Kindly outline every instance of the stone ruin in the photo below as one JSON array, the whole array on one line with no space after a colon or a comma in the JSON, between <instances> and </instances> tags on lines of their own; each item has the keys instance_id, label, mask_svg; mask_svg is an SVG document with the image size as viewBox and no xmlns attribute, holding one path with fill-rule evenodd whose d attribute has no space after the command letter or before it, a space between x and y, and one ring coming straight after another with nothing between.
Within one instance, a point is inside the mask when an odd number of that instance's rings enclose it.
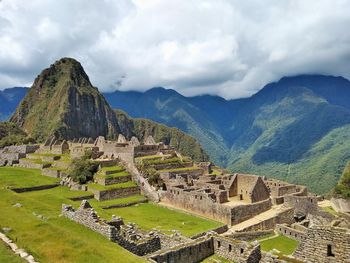
<instances>
[{"instance_id":1,"label":"stone ruin","mask_svg":"<svg viewBox=\"0 0 350 263\"><path fill-rule=\"evenodd\" d=\"M185 172L175 172L161 173L161 177L164 182L164 191L161 195L161 200L165 202L185 210L192 211L202 215L224 223L230 226L241 222L272 208L275 199L279 199L279 204L284 204L284 198L288 199L288 195L295 196L307 196L307 189L293 185L289 185L286 187L280 182L278 183L260 176L245 174L231 174L217 175L209 174L199 173L195 170ZM288 218L293 205L289 203L289 206L284 206L279 217L275 221L281 223L283 222L288 223L294 218ZM271 227L266 225L260 227ZM283 189L288 188L288 191Z\"/></svg>"},{"instance_id":2,"label":"stone ruin","mask_svg":"<svg viewBox=\"0 0 350 263\"><path fill-rule=\"evenodd\" d=\"M117 243L126 249L137 255L142 256L156 251L161 248L159 236L154 232L147 233L141 230L134 224L124 224L123 220L119 217L113 217L111 221L108 222L100 218L88 202L87 200L83 200L79 208L76 210L70 205L62 205L62 215L97 232L106 237L111 241Z\"/></svg>"},{"instance_id":3,"label":"stone ruin","mask_svg":"<svg viewBox=\"0 0 350 263\"><path fill-rule=\"evenodd\" d=\"M1 149L0 150L0 166L4 166L6 165L11 166L19 163L19 159L24 158L25 158L28 153L33 153L39 149L39 145L21 145L17 146L13 145L14 146L7 146Z\"/></svg>"}]
</instances>

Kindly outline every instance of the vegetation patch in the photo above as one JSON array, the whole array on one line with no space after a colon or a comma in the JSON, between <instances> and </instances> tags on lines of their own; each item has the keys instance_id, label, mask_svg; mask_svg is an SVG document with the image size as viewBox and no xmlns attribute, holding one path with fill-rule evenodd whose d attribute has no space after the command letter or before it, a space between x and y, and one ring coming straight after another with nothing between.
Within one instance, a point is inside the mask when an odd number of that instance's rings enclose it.
<instances>
[{"instance_id":1,"label":"vegetation patch","mask_svg":"<svg viewBox=\"0 0 350 263\"><path fill-rule=\"evenodd\" d=\"M121 166L112 166L110 167L103 167L102 166L101 171L114 171L118 172L125 171L125 168Z\"/></svg>"},{"instance_id":2,"label":"vegetation patch","mask_svg":"<svg viewBox=\"0 0 350 263\"><path fill-rule=\"evenodd\" d=\"M105 186L97 184L92 183L88 184L88 189L103 191L108 190L124 188L136 187L137 185L136 183L132 181L130 181L126 182L117 184L109 185Z\"/></svg>"},{"instance_id":3,"label":"vegetation patch","mask_svg":"<svg viewBox=\"0 0 350 263\"><path fill-rule=\"evenodd\" d=\"M109 218L113 215L121 216L124 220L124 222L133 222L139 225L142 229L149 230L156 228L168 234L173 230L179 230L184 235L189 237L197 234L217 228L223 225L222 223L216 221L203 218L187 214L176 210L172 210L152 203L145 203L127 207L109 209L105 210L100 207L93 206L100 216L104 218Z\"/></svg>"},{"instance_id":4,"label":"vegetation patch","mask_svg":"<svg viewBox=\"0 0 350 263\"><path fill-rule=\"evenodd\" d=\"M159 172L170 172L185 171L189 171L198 170L199 168L192 166L194 167L185 167L177 168L169 169L159 170Z\"/></svg>"},{"instance_id":5,"label":"vegetation patch","mask_svg":"<svg viewBox=\"0 0 350 263\"><path fill-rule=\"evenodd\" d=\"M97 172L98 165L94 162L90 160L91 156L91 152L86 152L82 157L73 159L68 171L70 176L75 182L79 182L80 184L84 184L93 179L93 175Z\"/></svg>"},{"instance_id":6,"label":"vegetation patch","mask_svg":"<svg viewBox=\"0 0 350 263\"><path fill-rule=\"evenodd\" d=\"M30 253L39 261L43 263L60 262L69 262L82 263L89 262L114 263L116 258L122 262L145 262L145 260L136 256L97 233L66 218L59 216L61 209L63 203L73 205L76 209L80 204L80 202L73 202L69 198L85 195L90 192L80 191L72 191L67 187L58 187L46 190L17 194L9 190L4 188L6 181L0 180L0 206L2 210L0 214L0 227L10 227L12 230L8 234L11 239L16 241L17 245ZM9 168L0 168L0 179L10 176L7 169L11 170L11 175L16 181L17 185L28 186L33 185L30 180L23 182L23 179L29 174L30 179L35 179L38 184L46 184L46 180L52 178L40 176L40 170L19 168ZM13 205L18 203L22 205L19 208ZM3 253L0 252L0 259L2 259ZM0 260L0 262L12 262L10 261ZM25 182L30 183L26 185Z\"/></svg>"},{"instance_id":7,"label":"vegetation patch","mask_svg":"<svg viewBox=\"0 0 350 263\"><path fill-rule=\"evenodd\" d=\"M94 199L89 200L89 203L94 207L105 207L113 205L126 204L128 203L141 201L145 200L145 197L141 195L132 195L134 196L129 196L124 198L112 199L114 200L96 201L98 200ZM80 201L76 201L79 202L76 204L80 204Z\"/></svg>"},{"instance_id":8,"label":"vegetation patch","mask_svg":"<svg viewBox=\"0 0 350 263\"><path fill-rule=\"evenodd\" d=\"M281 253L285 255L292 255L295 250L298 244L298 242L297 241L287 237L280 235L279 236L261 241L260 243L261 245L261 249L264 251L270 251L274 249L278 250Z\"/></svg>"},{"instance_id":9,"label":"vegetation patch","mask_svg":"<svg viewBox=\"0 0 350 263\"><path fill-rule=\"evenodd\" d=\"M56 178L53 178L41 175L41 171L38 169L34 169L14 167L0 167L0 185L4 187L13 188L31 187L36 186L54 184L59 182L60 180Z\"/></svg>"},{"instance_id":10,"label":"vegetation patch","mask_svg":"<svg viewBox=\"0 0 350 263\"><path fill-rule=\"evenodd\" d=\"M0 262L7 263L26 263L27 261L23 259L14 253L10 248L5 245L5 243L0 240Z\"/></svg>"},{"instance_id":11,"label":"vegetation patch","mask_svg":"<svg viewBox=\"0 0 350 263\"><path fill-rule=\"evenodd\" d=\"M326 212L337 217L339 216L339 212L338 214L332 207L322 207L321 209Z\"/></svg>"},{"instance_id":12,"label":"vegetation patch","mask_svg":"<svg viewBox=\"0 0 350 263\"><path fill-rule=\"evenodd\" d=\"M350 199L350 162L348 162L338 183L334 189L334 196L346 199Z\"/></svg>"}]
</instances>

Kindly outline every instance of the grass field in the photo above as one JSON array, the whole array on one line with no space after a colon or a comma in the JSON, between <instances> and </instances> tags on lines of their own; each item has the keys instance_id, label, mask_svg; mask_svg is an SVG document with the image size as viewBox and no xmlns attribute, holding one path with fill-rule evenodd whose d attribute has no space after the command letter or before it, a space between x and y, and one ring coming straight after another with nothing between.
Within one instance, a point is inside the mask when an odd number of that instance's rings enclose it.
<instances>
[{"instance_id":1,"label":"grass field","mask_svg":"<svg viewBox=\"0 0 350 263\"><path fill-rule=\"evenodd\" d=\"M3 263L23 263L27 262L14 253L10 248L6 246L4 242L0 241L0 262Z\"/></svg>"},{"instance_id":2,"label":"grass field","mask_svg":"<svg viewBox=\"0 0 350 263\"><path fill-rule=\"evenodd\" d=\"M294 240L284 236L278 236L273 238L272 238L261 241L260 240L261 248L261 249L265 251L269 251L273 249L276 249L285 255L291 255L295 250L298 244L298 242Z\"/></svg>"},{"instance_id":3,"label":"grass field","mask_svg":"<svg viewBox=\"0 0 350 263\"><path fill-rule=\"evenodd\" d=\"M30 183L30 179L36 181L35 185L40 185L46 183L46 180L52 178L40 176L37 170L17 168L0 168L0 206L1 210L0 217L0 228L9 226L12 230L8 234L18 245L26 250L35 257L38 261L51 263L56 262L64 263L71 262L77 263L94 262L115 262L116 257L121 262L145 262L143 259L132 254L126 250L108 240L99 234L69 220L60 216L60 212L62 203L80 205L70 200L68 198L76 196L86 195L88 192L76 191L71 191L66 187L59 187L46 190L30 192L19 194L13 192L8 189L4 189L4 182L15 182L16 185L27 186L25 182ZM15 203L20 203L23 207L13 207ZM39 218L37 215L43 215L44 219ZM28 175L31 178L24 178Z\"/></svg>"},{"instance_id":4,"label":"grass field","mask_svg":"<svg viewBox=\"0 0 350 263\"><path fill-rule=\"evenodd\" d=\"M207 219L201 218L177 211L173 210L151 203L138 204L140 205L105 210L95 207L94 207L101 217L110 219L113 214L120 216L124 219L124 222L134 222L142 228L146 230L151 230L152 228L156 228L166 233L167 233L175 229L180 231L183 235L190 236L219 227L223 224L221 223Z\"/></svg>"},{"instance_id":5,"label":"grass field","mask_svg":"<svg viewBox=\"0 0 350 263\"><path fill-rule=\"evenodd\" d=\"M8 227L12 229L7 235L21 247L25 249L39 261L45 263L65 263L72 262L76 263L115 262L146 262L143 258L137 257L116 244L111 242L101 235L65 218L60 216L62 203L71 204L75 207L79 207L80 203L68 199L89 194L89 192L77 191L72 191L63 186L45 190L28 192L19 194L5 188L9 184L21 187L46 184L56 179L40 175L40 170L19 168L6 168L0 167L0 228ZM188 215L152 204L142 204L135 206L115 209L103 210L99 205L106 205L113 201L99 202L91 200L92 204L101 217L111 218L112 214L122 216L125 222L134 222L146 230L157 227L161 230L166 231L177 229L187 236L193 235L220 226L220 223ZM142 196L136 196L115 200L115 202L128 202L132 200L139 200ZM15 203L20 203L22 207L14 207ZM1 252L0 259L6 255ZM0 262L12 262L1 260Z\"/></svg>"},{"instance_id":6,"label":"grass field","mask_svg":"<svg viewBox=\"0 0 350 263\"><path fill-rule=\"evenodd\" d=\"M339 217L339 214L331 207L322 207L321 209L326 212L330 213L330 214L335 216L338 217Z\"/></svg>"},{"instance_id":7,"label":"grass field","mask_svg":"<svg viewBox=\"0 0 350 263\"><path fill-rule=\"evenodd\" d=\"M33 169L9 167L0 167L0 185L4 187L16 188L23 187L29 187L43 185L51 184L59 182L59 179L55 178L48 177L41 175L41 171L38 169Z\"/></svg>"},{"instance_id":8,"label":"grass field","mask_svg":"<svg viewBox=\"0 0 350 263\"><path fill-rule=\"evenodd\" d=\"M119 204L123 204L133 202L140 201L145 199L145 197L141 195L134 195L129 197L114 199L114 200L96 201L98 200L94 199L89 200L89 203L94 207L100 207L114 205ZM81 201L76 201L74 202L78 205L80 205Z\"/></svg>"},{"instance_id":9,"label":"grass field","mask_svg":"<svg viewBox=\"0 0 350 263\"><path fill-rule=\"evenodd\" d=\"M125 188L134 187L138 185L136 183L132 181L130 181L126 182L117 184L109 185L105 186L97 184L92 183L88 184L88 189L104 191L102 190L108 190L120 188Z\"/></svg>"}]
</instances>

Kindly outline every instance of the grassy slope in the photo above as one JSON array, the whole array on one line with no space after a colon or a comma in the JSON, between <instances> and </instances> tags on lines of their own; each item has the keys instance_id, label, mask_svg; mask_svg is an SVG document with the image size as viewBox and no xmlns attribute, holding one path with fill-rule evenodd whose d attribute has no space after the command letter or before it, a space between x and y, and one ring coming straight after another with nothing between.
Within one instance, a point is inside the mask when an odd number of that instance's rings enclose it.
<instances>
[{"instance_id":1,"label":"grassy slope","mask_svg":"<svg viewBox=\"0 0 350 263\"><path fill-rule=\"evenodd\" d=\"M260 241L261 247L261 249L265 251L269 251L273 249L275 249L279 250L282 254L287 255L291 255L294 251L296 248L298 244L298 242L292 239L288 238L284 236L279 236L274 238L263 240L265 241Z\"/></svg>"},{"instance_id":2,"label":"grassy slope","mask_svg":"<svg viewBox=\"0 0 350 263\"><path fill-rule=\"evenodd\" d=\"M19 257L19 255L14 254L14 253L10 248L6 246L4 242L0 241L0 262L5 263L23 263L28 262L23 259Z\"/></svg>"},{"instance_id":3,"label":"grassy slope","mask_svg":"<svg viewBox=\"0 0 350 263\"><path fill-rule=\"evenodd\" d=\"M350 159L350 144L345 142L350 141L350 132L349 134L350 124L333 130L324 137L309 150L304 154L305 158L289 165L287 164L276 162L271 162L257 165L252 162L252 157L255 151L254 146L241 156L240 160L234 163L231 167L236 171L256 173L281 179L296 183L305 184L313 191L319 193L323 193L327 192L337 183L339 176L344 167L347 160Z\"/></svg>"},{"instance_id":4,"label":"grassy slope","mask_svg":"<svg viewBox=\"0 0 350 263\"><path fill-rule=\"evenodd\" d=\"M144 262L144 260L132 254L98 234L59 215L63 203L72 205L77 208L80 203L69 200L69 198L85 195L90 192L72 191L65 187L58 187L46 190L17 194L4 187L9 183L20 186L35 185L42 185L44 180L53 178L42 177L36 169L11 168L0 168L0 206L1 210L0 217L0 228L5 227L13 228L9 236L41 262L72 262L76 263L83 262L115 262L116 257L121 262ZM125 222L135 222L145 229L150 229L156 227L167 232L174 229L178 229L185 235L190 236L218 227L221 223L197 217L151 204L141 204L137 206L115 209L103 210L99 206L132 201L141 200L142 196L134 196L113 201L100 202L95 201L91 202L100 216L110 219L113 214L123 217ZM13 207L17 203L21 203L23 207ZM40 219L35 215L43 215L45 219Z\"/></svg>"},{"instance_id":5,"label":"grassy slope","mask_svg":"<svg viewBox=\"0 0 350 263\"><path fill-rule=\"evenodd\" d=\"M65 187L58 187L53 189L17 194L9 190L3 189L4 181L0 181L0 206L2 210L0 214L0 227L9 227L13 229L8 235L17 242L19 246L24 248L32 254L41 262L115 262L115 258L119 259L123 262L145 262L140 258L135 256L119 246L109 241L102 236L90 230L67 219L59 216L62 203L75 204L67 198L79 195L86 194L86 192L72 191ZM0 178L9 177L8 169L0 168ZM16 172L17 168L12 168L11 175L17 177L18 181L22 181L23 177L18 177L18 174L23 171ZM40 214L47 218L46 220L39 219L33 213ZM21 203L23 207L12 207L16 203Z\"/></svg>"},{"instance_id":6,"label":"grassy slope","mask_svg":"<svg viewBox=\"0 0 350 263\"><path fill-rule=\"evenodd\" d=\"M1 167L0 174L0 185L2 186L14 188L38 186L41 185L51 184L59 182L60 179L43 176L41 175L41 171L38 169L15 168L9 167Z\"/></svg>"},{"instance_id":7,"label":"grassy slope","mask_svg":"<svg viewBox=\"0 0 350 263\"><path fill-rule=\"evenodd\" d=\"M194 216L181 212L162 207L152 203L145 203L134 206L104 210L97 207L94 207L101 217L110 218L114 214L122 217L125 222L134 222L144 229L149 230L153 228L157 228L163 231L168 232L175 229L180 231L183 235L190 236L221 226L222 223Z\"/></svg>"}]
</instances>

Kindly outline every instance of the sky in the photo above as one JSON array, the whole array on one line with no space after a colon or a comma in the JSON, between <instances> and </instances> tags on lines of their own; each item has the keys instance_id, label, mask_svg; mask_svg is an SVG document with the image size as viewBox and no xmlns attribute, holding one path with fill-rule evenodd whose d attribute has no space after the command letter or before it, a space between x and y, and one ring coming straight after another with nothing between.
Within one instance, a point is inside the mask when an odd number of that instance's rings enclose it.
<instances>
[{"instance_id":1,"label":"sky","mask_svg":"<svg viewBox=\"0 0 350 263\"><path fill-rule=\"evenodd\" d=\"M72 57L81 62L92 83L102 91L127 90L138 90L142 91L158 86L174 89L185 95L214 94L230 99L251 96L269 82L276 81L282 77L303 74L323 74L350 77L350 1L344 0L243 0L111 0L0 0L0 89L18 86L30 86L41 71L62 57Z\"/></svg>"}]
</instances>

